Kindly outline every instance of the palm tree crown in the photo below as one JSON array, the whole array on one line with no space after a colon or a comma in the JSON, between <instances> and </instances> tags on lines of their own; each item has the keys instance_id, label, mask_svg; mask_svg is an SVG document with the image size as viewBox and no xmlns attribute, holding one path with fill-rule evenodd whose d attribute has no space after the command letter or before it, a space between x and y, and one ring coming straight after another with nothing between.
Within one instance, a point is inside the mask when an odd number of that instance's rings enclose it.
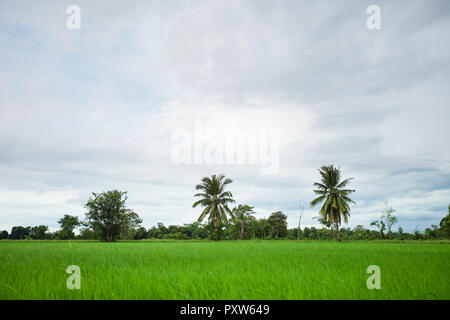
<instances>
[{"instance_id":1,"label":"palm tree crown","mask_svg":"<svg viewBox=\"0 0 450 320\"><path fill-rule=\"evenodd\" d=\"M337 168L332 165L328 166L322 166L319 170L321 177L321 183L316 182L312 185L317 188L314 192L318 197L310 202L310 206L313 207L324 201L324 202L320 210L320 216L331 225L335 225L338 239L340 242L339 228L342 218L346 224L350 215L350 208L349 203L356 203L348 197L352 193L356 190L344 189L353 178L349 178L341 181L341 173L340 168Z\"/></svg>"},{"instance_id":2,"label":"palm tree crown","mask_svg":"<svg viewBox=\"0 0 450 320\"><path fill-rule=\"evenodd\" d=\"M222 174L218 176L214 175L210 177L203 177L201 184L196 185L196 189L202 191L194 195L194 197L200 197L200 200L194 202L193 207L197 207L199 204L205 208L197 220L200 222L209 214L209 220L214 222L218 232L218 239L222 224L228 224L227 214L229 214L232 219L234 219L234 215L228 206L229 203L233 203L236 201L232 197L232 193L228 191L225 191L225 187L233 181L227 178Z\"/></svg>"}]
</instances>

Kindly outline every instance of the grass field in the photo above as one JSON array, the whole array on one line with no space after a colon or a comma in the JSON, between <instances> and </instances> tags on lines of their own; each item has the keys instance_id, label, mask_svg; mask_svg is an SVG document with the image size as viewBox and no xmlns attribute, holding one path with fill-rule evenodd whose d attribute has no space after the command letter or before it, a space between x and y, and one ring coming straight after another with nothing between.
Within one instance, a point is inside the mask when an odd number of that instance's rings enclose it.
<instances>
[{"instance_id":1,"label":"grass field","mask_svg":"<svg viewBox=\"0 0 450 320\"><path fill-rule=\"evenodd\" d=\"M450 244L434 242L408 242L404 243L372 242L350 242L244 241L200 242L188 241L159 242L155 241L106 243L74 241L0 241L0 299L317 299L450 299ZM69 290L66 285L67 277L66 268L70 265L79 265L81 272L81 290ZM365 272L369 265L378 265L381 269L381 290L369 290L365 284L370 275Z\"/></svg>"}]
</instances>

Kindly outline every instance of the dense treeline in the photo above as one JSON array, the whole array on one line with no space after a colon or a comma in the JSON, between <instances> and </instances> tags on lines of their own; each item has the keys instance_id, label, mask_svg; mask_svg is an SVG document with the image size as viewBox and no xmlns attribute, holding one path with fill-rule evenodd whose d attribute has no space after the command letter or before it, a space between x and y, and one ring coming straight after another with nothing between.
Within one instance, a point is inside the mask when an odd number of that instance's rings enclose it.
<instances>
[{"instance_id":1,"label":"dense treeline","mask_svg":"<svg viewBox=\"0 0 450 320\"><path fill-rule=\"evenodd\" d=\"M235 201L231 192L226 189L233 181L223 175L214 175L202 178L201 183L195 187L198 192L193 196L198 199L193 203L193 207L201 207L201 213L196 223L164 226L161 222L148 229L141 226L142 220L137 213L126 207L127 192L115 190L92 194L85 205L87 210L85 219L81 222L77 216L65 215L57 221L62 229L52 233L48 231L48 226L43 225L32 227L14 226L10 232L0 231L0 239L34 239L38 240L57 239L75 239L111 241L122 240L165 239L187 240L192 239L208 239L223 240L250 239L329 240L368 240L383 239L416 240L450 238L450 204L448 208L449 214L442 219L439 226L433 225L421 232L417 228L412 234L405 232L399 227L395 233L393 226L399 222L394 210L386 201L386 207L379 219L371 221L369 225L379 230L370 230L359 224L354 229L340 227L342 222L347 223L350 216L350 204L356 203L348 196L356 191L347 187L353 178L342 179L340 169L330 165L319 168L321 180L313 184L316 198L309 203L311 207L322 204L316 219L324 228L307 227L299 228L288 229L287 216L281 211L273 212L269 217L257 219L251 206L244 204L231 208ZM74 229L79 228L79 234L75 235Z\"/></svg>"},{"instance_id":2,"label":"dense treeline","mask_svg":"<svg viewBox=\"0 0 450 320\"><path fill-rule=\"evenodd\" d=\"M222 240L250 239L264 239L311 240L331 240L335 238L335 230L325 227L320 228L310 227L297 228L287 228L287 217L283 212L279 211L271 214L268 218L256 219L251 213L247 215L237 215L236 221L225 226L220 230ZM214 223L203 223L196 222L189 224L164 226L163 222L149 228L140 227L122 232L118 238L122 240L163 239L184 240L217 239L217 229ZM55 232L49 232L47 226L25 227L17 226L12 228L11 233L6 231L0 232L0 239L18 239L57 240L70 239L67 230L62 229ZM413 233L404 232L402 228L398 228L396 232L391 232L390 239L397 240L421 240L450 238L450 207L449 215L442 219L440 226L433 225L422 232L416 229ZM386 235L377 230L366 229L362 224L352 228L340 228L340 235L343 240L375 240L388 239ZM93 240L102 238L88 227L82 227L77 235L73 235L71 239ZM239 205L245 207L252 211L252 207ZM237 213L238 209L233 210Z\"/></svg>"}]
</instances>

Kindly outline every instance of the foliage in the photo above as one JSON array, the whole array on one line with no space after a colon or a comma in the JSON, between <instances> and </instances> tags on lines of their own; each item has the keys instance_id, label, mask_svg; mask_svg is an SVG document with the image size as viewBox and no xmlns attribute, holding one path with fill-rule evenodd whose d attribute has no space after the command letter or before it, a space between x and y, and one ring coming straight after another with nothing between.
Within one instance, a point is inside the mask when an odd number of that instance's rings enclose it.
<instances>
[{"instance_id":1,"label":"foliage","mask_svg":"<svg viewBox=\"0 0 450 320\"><path fill-rule=\"evenodd\" d=\"M238 232L238 238L240 239L249 238L250 238L253 224L254 225L255 217L253 215L256 213L252 210L255 208L250 206L241 204L232 210L233 214L235 218L235 225Z\"/></svg>"},{"instance_id":2,"label":"foliage","mask_svg":"<svg viewBox=\"0 0 450 320\"><path fill-rule=\"evenodd\" d=\"M202 222L205 217L208 216L209 222L213 222L217 231L217 240L220 240L220 233L222 226L228 224L227 213L234 220L234 216L231 210L229 209L228 204L236 202L232 197L232 193L228 191L225 191L225 187L233 181L227 178L227 180L224 175L213 175L210 177L203 177L201 184L196 185L196 189L201 191L193 196L201 199L193 203L194 208L200 205L205 208L204 209L198 219L198 222Z\"/></svg>"},{"instance_id":3,"label":"foliage","mask_svg":"<svg viewBox=\"0 0 450 320\"><path fill-rule=\"evenodd\" d=\"M80 222L77 216L72 216L67 214L62 217L62 218L58 220L58 224L59 224L61 228L60 235L61 239L73 239L75 236L74 231L75 227L79 226Z\"/></svg>"},{"instance_id":4,"label":"foliage","mask_svg":"<svg viewBox=\"0 0 450 320\"><path fill-rule=\"evenodd\" d=\"M388 239L390 239L391 235L392 226L398 222L398 218L393 214L397 211L394 209L386 201L386 207L382 216L381 217L385 222L385 226L387 227L388 235Z\"/></svg>"},{"instance_id":5,"label":"foliage","mask_svg":"<svg viewBox=\"0 0 450 320\"><path fill-rule=\"evenodd\" d=\"M102 240L110 242L114 241L122 235L139 226L142 222L137 213L130 209L126 208L125 203L127 199L127 192L123 192L116 190L99 193L101 194L92 193L93 197L90 197L85 206L88 210L86 217L85 225L93 230Z\"/></svg>"},{"instance_id":6,"label":"foliage","mask_svg":"<svg viewBox=\"0 0 450 320\"><path fill-rule=\"evenodd\" d=\"M310 206L313 207L323 202L323 204L319 212L323 219L335 227L337 240L341 242L339 226L341 225L342 220L346 223L348 223L348 218L350 215L350 208L349 203L356 203L348 196L356 190L344 189L353 178L349 178L341 181L341 172L339 168L335 168L333 164L328 166L322 166L319 170L321 181L320 183L316 182L313 185L317 188L313 192L319 196L310 202Z\"/></svg>"},{"instance_id":7,"label":"foliage","mask_svg":"<svg viewBox=\"0 0 450 320\"><path fill-rule=\"evenodd\" d=\"M379 230L381 239L385 238L384 237L384 232L386 229L386 225L384 221L380 219L381 220L375 220L371 221L370 225L372 226L376 226Z\"/></svg>"},{"instance_id":8,"label":"foliage","mask_svg":"<svg viewBox=\"0 0 450 320\"><path fill-rule=\"evenodd\" d=\"M448 210L448 215L441 219L443 220L440 221L439 230L439 234L441 237L448 238L450 239L450 205L449 203Z\"/></svg>"}]
</instances>

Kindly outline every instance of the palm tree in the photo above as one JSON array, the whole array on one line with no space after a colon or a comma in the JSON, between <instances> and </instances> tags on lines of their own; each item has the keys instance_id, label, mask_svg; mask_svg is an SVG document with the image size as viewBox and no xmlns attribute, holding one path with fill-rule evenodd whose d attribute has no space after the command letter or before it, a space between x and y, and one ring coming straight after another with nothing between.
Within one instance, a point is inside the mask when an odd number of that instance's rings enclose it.
<instances>
[{"instance_id":1,"label":"palm tree","mask_svg":"<svg viewBox=\"0 0 450 320\"><path fill-rule=\"evenodd\" d=\"M195 209L199 204L205 208L198 219L198 223L204 219L206 215L209 215L209 221L213 221L217 230L217 240L220 240L220 231L222 224L228 224L227 212L233 220L234 216L228 205L230 203L234 203L235 202L230 191L225 191L225 187L233 181L230 179L225 179L225 176L221 174L220 176L212 175L210 178L205 176L200 184L196 185L196 189L202 191L193 196L202 198L192 204Z\"/></svg>"},{"instance_id":2,"label":"palm tree","mask_svg":"<svg viewBox=\"0 0 450 320\"><path fill-rule=\"evenodd\" d=\"M329 223L330 227L333 224L336 229L337 240L341 241L339 230L342 218L346 224L350 215L350 208L349 203L356 203L347 196L356 190L344 189L353 178L349 178L341 181L341 173L340 168L335 168L334 165L322 166L319 170L321 177L321 183L315 182L313 185L317 188L314 193L320 196L310 202L310 206L313 207L325 200L325 201L321 208L319 213L323 220Z\"/></svg>"}]
</instances>

